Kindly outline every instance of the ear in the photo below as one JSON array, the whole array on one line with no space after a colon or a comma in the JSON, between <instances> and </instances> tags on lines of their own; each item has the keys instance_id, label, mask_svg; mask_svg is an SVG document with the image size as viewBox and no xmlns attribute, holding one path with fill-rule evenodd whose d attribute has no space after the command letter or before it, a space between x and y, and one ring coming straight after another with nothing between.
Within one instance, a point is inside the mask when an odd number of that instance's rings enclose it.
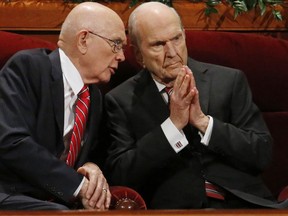
<instances>
[{"instance_id":1,"label":"ear","mask_svg":"<svg viewBox=\"0 0 288 216\"><path fill-rule=\"evenodd\" d=\"M83 30L79 32L76 38L77 42L76 40L77 47L80 52L80 53L85 54L87 52L88 48L88 41L89 35L88 31L84 30Z\"/></svg>"},{"instance_id":2,"label":"ear","mask_svg":"<svg viewBox=\"0 0 288 216\"><path fill-rule=\"evenodd\" d=\"M136 60L138 64L140 64L144 69L145 67L145 65L142 54L140 50L137 46L133 45L132 45Z\"/></svg>"}]
</instances>

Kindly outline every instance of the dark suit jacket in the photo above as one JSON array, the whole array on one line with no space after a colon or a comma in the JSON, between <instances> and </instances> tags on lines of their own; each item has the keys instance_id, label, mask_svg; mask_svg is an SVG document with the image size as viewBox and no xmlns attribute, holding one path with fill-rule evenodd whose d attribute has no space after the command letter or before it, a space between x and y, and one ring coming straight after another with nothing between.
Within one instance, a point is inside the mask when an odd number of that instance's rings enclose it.
<instances>
[{"instance_id":1,"label":"dark suit jacket","mask_svg":"<svg viewBox=\"0 0 288 216\"><path fill-rule=\"evenodd\" d=\"M184 131L190 144L178 154L172 149L164 135L160 125L169 115L169 110L158 90L148 71L144 70L108 93L105 99L105 105L108 115L112 141L107 162L107 169L111 172L110 179L110 184L127 185L139 191L144 197L149 207L154 208L201 208L205 201L204 178L234 192L240 191L262 197L271 197L270 193L264 185L260 177L261 172L271 160L271 150L272 144L271 137L258 109L252 101L252 96L246 80L242 72L238 70L210 64L203 63L190 59L188 65L193 72L200 95L200 101L203 112L213 117L214 124L210 142L208 148L200 143L200 138L196 129L191 126L187 126Z\"/></svg>"},{"instance_id":2,"label":"dark suit jacket","mask_svg":"<svg viewBox=\"0 0 288 216\"><path fill-rule=\"evenodd\" d=\"M83 177L72 168L68 167L65 162L58 159L64 150L63 136L64 116L64 97L63 80L58 49L52 52L44 49L34 49L36 50L22 51L13 56L2 69L0 73L0 166L0 194L23 193L38 198L43 199L52 198L60 202L67 203L73 198L73 194L80 183ZM98 130L102 110L101 107L101 96L99 91L96 86L90 85L91 103L84 144L77 162L75 168L79 167L88 160L88 154L95 145L97 141L97 133L94 132ZM1 198L6 198L3 194Z\"/></svg>"}]
</instances>

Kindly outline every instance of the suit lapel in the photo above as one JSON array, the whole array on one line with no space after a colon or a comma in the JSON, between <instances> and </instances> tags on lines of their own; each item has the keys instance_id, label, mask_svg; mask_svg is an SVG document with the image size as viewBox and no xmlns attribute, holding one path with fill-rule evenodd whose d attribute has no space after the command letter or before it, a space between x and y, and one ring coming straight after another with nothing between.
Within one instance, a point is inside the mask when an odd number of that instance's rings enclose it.
<instances>
[{"instance_id":1,"label":"suit lapel","mask_svg":"<svg viewBox=\"0 0 288 216\"><path fill-rule=\"evenodd\" d=\"M58 49L54 51L49 55L49 57L52 65L51 78L52 76L51 83L50 82L51 89L52 100L56 121L61 135L62 133L63 135L64 119L64 88L62 72L60 62L59 52Z\"/></svg>"},{"instance_id":2,"label":"suit lapel","mask_svg":"<svg viewBox=\"0 0 288 216\"><path fill-rule=\"evenodd\" d=\"M165 120L169 115L169 109L158 90L158 89L150 74L147 70L143 70L135 77L135 81L140 83L136 86L135 93L138 98L139 98L140 102L144 108L146 110L152 115L150 116L154 116L154 119L161 121Z\"/></svg>"},{"instance_id":3,"label":"suit lapel","mask_svg":"<svg viewBox=\"0 0 288 216\"><path fill-rule=\"evenodd\" d=\"M90 93L90 102L89 115L87 124L86 129L87 132L92 131L96 132L95 131L98 125L98 123L96 126L95 122L100 122L101 115L102 111L102 97L100 91L97 87L96 85L89 85ZM86 138L89 139L89 137ZM89 132L88 134L90 134Z\"/></svg>"}]
</instances>

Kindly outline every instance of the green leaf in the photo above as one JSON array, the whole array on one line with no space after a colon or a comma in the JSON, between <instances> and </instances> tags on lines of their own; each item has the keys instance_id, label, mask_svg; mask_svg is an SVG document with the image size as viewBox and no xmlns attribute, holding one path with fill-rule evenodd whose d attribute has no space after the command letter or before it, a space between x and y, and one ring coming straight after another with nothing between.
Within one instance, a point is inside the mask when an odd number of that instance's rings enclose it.
<instances>
[{"instance_id":1,"label":"green leaf","mask_svg":"<svg viewBox=\"0 0 288 216\"><path fill-rule=\"evenodd\" d=\"M235 0L234 2L233 0L233 5L232 5L235 10L235 12L239 13L243 12L247 12L248 10L248 9L244 1L242 0Z\"/></svg>"},{"instance_id":2,"label":"green leaf","mask_svg":"<svg viewBox=\"0 0 288 216\"><path fill-rule=\"evenodd\" d=\"M282 19L282 16L280 11L274 9L272 12L275 19L279 21L283 20Z\"/></svg>"},{"instance_id":3,"label":"green leaf","mask_svg":"<svg viewBox=\"0 0 288 216\"><path fill-rule=\"evenodd\" d=\"M264 15L266 11L266 7L265 3L261 0L259 0L258 4L260 9L260 13L262 17Z\"/></svg>"},{"instance_id":4,"label":"green leaf","mask_svg":"<svg viewBox=\"0 0 288 216\"><path fill-rule=\"evenodd\" d=\"M235 21L238 16L239 14L239 11L237 10L235 10L234 15L234 19Z\"/></svg>"},{"instance_id":5,"label":"green leaf","mask_svg":"<svg viewBox=\"0 0 288 216\"><path fill-rule=\"evenodd\" d=\"M208 0L206 3L206 4L208 7L212 7L216 6L222 2L219 0Z\"/></svg>"},{"instance_id":6,"label":"green leaf","mask_svg":"<svg viewBox=\"0 0 288 216\"><path fill-rule=\"evenodd\" d=\"M284 0L266 0L263 2L270 4L279 4L284 3Z\"/></svg>"},{"instance_id":7,"label":"green leaf","mask_svg":"<svg viewBox=\"0 0 288 216\"><path fill-rule=\"evenodd\" d=\"M208 16L213 13L218 13L218 10L213 7L209 7L207 8L206 8L204 12L206 16Z\"/></svg>"},{"instance_id":8,"label":"green leaf","mask_svg":"<svg viewBox=\"0 0 288 216\"><path fill-rule=\"evenodd\" d=\"M172 0L155 0L159 2L160 2L169 6L172 6Z\"/></svg>"},{"instance_id":9,"label":"green leaf","mask_svg":"<svg viewBox=\"0 0 288 216\"><path fill-rule=\"evenodd\" d=\"M138 3L138 0L131 0L129 6L130 8L134 6Z\"/></svg>"},{"instance_id":10,"label":"green leaf","mask_svg":"<svg viewBox=\"0 0 288 216\"><path fill-rule=\"evenodd\" d=\"M233 7L234 9L234 19L236 19L238 15L244 12L246 12L254 8L259 7L261 16L262 16L266 13L267 9L267 7L272 8L272 12L275 20L281 20L283 19L280 11L276 10L274 6L283 5L286 0L192 0L191 4L199 2L205 2L206 6L205 13L208 16L213 13L218 13L218 10L214 7L222 3L226 6L229 7ZM79 3L87 1L91 1L96 2L100 0L63 0L64 3L68 3L70 2L75 3ZM172 7L172 1L174 0L155 0L154 1L158 1ZM139 3L139 0L130 0L130 4L129 6L130 8L135 6L135 5ZM120 0L103 0L109 2L118 1ZM153 0L143 0L146 1L153 1Z\"/></svg>"}]
</instances>

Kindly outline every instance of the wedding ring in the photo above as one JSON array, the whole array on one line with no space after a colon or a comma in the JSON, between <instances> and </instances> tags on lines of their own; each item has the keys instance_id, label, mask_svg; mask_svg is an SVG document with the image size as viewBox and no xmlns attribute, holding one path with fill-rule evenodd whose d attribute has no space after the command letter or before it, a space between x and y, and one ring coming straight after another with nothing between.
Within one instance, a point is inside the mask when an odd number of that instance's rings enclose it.
<instances>
[{"instance_id":1,"label":"wedding ring","mask_svg":"<svg viewBox=\"0 0 288 216\"><path fill-rule=\"evenodd\" d=\"M107 189L106 188L102 188L102 190L106 193L107 193Z\"/></svg>"}]
</instances>

